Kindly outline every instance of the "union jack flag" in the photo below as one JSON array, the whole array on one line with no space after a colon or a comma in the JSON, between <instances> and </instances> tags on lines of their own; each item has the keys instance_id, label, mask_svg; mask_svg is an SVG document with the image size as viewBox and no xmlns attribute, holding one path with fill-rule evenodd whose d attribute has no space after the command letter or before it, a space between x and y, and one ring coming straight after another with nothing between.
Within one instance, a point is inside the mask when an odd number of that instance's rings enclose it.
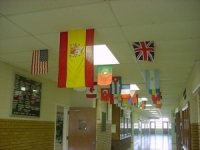
<instances>
[{"instance_id":1,"label":"union jack flag","mask_svg":"<svg viewBox=\"0 0 200 150\"><path fill-rule=\"evenodd\" d=\"M142 42L133 42L132 45L134 49L135 55L137 60L141 60L153 62L154 60L154 42L152 41L144 41Z\"/></svg>"}]
</instances>

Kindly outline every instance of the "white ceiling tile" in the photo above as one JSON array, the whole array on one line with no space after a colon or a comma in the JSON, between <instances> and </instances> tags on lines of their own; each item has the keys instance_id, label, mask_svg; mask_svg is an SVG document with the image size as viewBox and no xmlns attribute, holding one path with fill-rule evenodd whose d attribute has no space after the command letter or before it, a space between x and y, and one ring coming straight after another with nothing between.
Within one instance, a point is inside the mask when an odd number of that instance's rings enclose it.
<instances>
[{"instance_id":1,"label":"white ceiling tile","mask_svg":"<svg viewBox=\"0 0 200 150\"><path fill-rule=\"evenodd\" d=\"M148 24L133 26L122 26L122 30L123 30L126 37L130 42L150 41L169 40L182 39L199 38L200 36L200 32L196 32L200 30L200 21L189 21L187 22L178 22L168 23L152 24Z\"/></svg>"},{"instance_id":2,"label":"white ceiling tile","mask_svg":"<svg viewBox=\"0 0 200 150\"><path fill-rule=\"evenodd\" d=\"M0 17L0 40L3 39L16 37L25 36L29 35L29 34L14 24L7 19L3 17Z\"/></svg>"},{"instance_id":3,"label":"white ceiling tile","mask_svg":"<svg viewBox=\"0 0 200 150\"><path fill-rule=\"evenodd\" d=\"M35 37L47 45L52 48L54 48L58 49L59 48L60 38L60 33L58 32L56 33L49 34L35 35Z\"/></svg>"},{"instance_id":4,"label":"white ceiling tile","mask_svg":"<svg viewBox=\"0 0 200 150\"><path fill-rule=\"evenodd\" d=\"M32 1L22 0L18 1L12 0L1 0L0 3L0 13L4 14L5 15L21 14L23 13L34 12L44 10L60 8L67 7L75 5L84 5L90 3L95 3L101 1L103 0L75 0L71 1L67 0L68 1L63 1L57 0L59 1L50 0L52 1L42 0L36 0Z\"/></svg>"},{"instance_id":5,"label":"white ceiling tile","mask_svg":"<svg viewBox=\"0 0 200 150\"><path fill-rule=\"evenodd\" d=\"M39 34L59 32L73 30L83 29L105 27L117 26L117 23L110 9L106 3L99 3L95 5L92 5L94 4L74 7L65 8L50 10L48 10L40 12L35 12L31 13L12 16L7 17L18 25L23 28L28 32L32 34Z\"/></svg>"},{"instance_id":6,"label":"white ceiling tile","mask_svg":"<svg viewBox=\"0 0 200 150\"><path fill-rule=\"evenodd\" d=\"M200 12L199 8L200 2L200 1L182 1L180 4L180 1L171 1L169 4L169 1L163 1L155 0L151 1L147 0L142 0L144 1L115 1L111 2L111 5L116 16L121 25L131 25L129 24L136 25L147 24L154 23L158 23L165 22L165 23L177 21L194 20L198 20L200 19L200 15L198 15Z\"/></svg>"},{"instance_id":7,"label":"white ceiling tile","mask_svg":"<svg viewBox=\"0 0 200 150\"><path fill-rule=\"evenodd\" d=\"M36 39L34 37L30 36L25 36L27 37L23 37L8 39L0 40L0 54L3 53L19 52L30 51L28 52L35 50L46 49L50 48L49 47Z\"/></svg>"}]
</instances>

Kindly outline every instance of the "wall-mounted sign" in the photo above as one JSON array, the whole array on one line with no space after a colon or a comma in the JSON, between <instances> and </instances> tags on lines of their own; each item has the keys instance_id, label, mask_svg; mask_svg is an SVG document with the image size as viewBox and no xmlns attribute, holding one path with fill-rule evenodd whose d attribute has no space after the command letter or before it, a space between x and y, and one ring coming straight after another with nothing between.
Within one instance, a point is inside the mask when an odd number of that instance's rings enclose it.
<instances>
[{"instance_id":1,"label":"wall-mounted sign","mask_svg":"<svg viewBox=\"0 0 200 150\"><path fill-rule=\"evenodd\" d=\"M14 86L13 95L11 103L12 104L11 109L11 115L22 116L29 116L40 117L40 113L41 97L42 83L35 81L19 75L15 74L14 79Z\"/></svg>"}]
</instances>

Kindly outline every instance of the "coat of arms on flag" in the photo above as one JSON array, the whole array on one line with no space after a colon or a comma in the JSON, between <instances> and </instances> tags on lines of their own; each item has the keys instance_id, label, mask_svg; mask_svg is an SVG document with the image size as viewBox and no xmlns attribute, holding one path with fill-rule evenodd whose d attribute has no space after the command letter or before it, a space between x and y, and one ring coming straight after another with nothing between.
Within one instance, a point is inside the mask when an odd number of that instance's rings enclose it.
<instances>
[{"instance_id":1,"label":"coat of arms on flag","mask_svg":"<svg viewBox=\"0 0 200 150\"><path fill-rule=\"evenodd\" d=\"M153 62L154 60L154 42L152 41L143 41L141 42L133 42L132 45L134 49L135 55L137 60L140 60Z\"/></svg>"}]
</instances>

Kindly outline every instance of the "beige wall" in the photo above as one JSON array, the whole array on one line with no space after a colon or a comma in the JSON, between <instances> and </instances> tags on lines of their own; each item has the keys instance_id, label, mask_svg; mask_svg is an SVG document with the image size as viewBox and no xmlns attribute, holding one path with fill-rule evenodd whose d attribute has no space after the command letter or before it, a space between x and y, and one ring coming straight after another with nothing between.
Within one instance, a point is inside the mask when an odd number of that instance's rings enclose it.
<instances>
[{"instance_id":1,"label":"beige wall","mask_svg":"<svg viewBox=\"0 0 200 150\"><path fill-rule=\"evenodd\" d=\"M72 91L71 89L63 89L57 88L57 84L49 80L45 79L38 75L32 75L28 72L2 62L0 62L0 92L0 118L11 119L18 119L35 120L51 121L55 121L55 118L56 104L69 105L71 105ZM19 117L12 117L8 114L10 114L11 100L13 96L13 95L12 91L14 86L13 83L14 78L14 73L18 74L20 75L31 79L42 83L42 90L41 107L40 118L35 119L37 118Z\"/></svg>"}]
</instances>

